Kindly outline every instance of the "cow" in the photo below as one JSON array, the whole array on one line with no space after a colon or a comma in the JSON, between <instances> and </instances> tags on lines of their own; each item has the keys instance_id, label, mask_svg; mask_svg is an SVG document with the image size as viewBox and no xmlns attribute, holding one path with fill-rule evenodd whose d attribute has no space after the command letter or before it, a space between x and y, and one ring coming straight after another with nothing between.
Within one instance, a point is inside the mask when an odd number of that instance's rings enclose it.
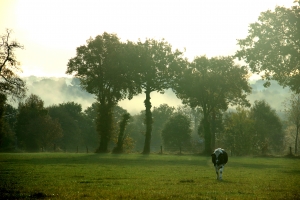
<instances>
[{"instance_id":1,"label":"cow","mask_svg":"<svg viewBox=\"0 0 300 200\"><path fill-rule=\"evenodd\" d=\"M214 150L213 154L211 154L212 158L212 161L214 165L216 172L217 176L217 180L222 180L222 174L224 170L225 165L228 161L228 156L224 149L219 148Z\"/></svg>"}]
</instances>

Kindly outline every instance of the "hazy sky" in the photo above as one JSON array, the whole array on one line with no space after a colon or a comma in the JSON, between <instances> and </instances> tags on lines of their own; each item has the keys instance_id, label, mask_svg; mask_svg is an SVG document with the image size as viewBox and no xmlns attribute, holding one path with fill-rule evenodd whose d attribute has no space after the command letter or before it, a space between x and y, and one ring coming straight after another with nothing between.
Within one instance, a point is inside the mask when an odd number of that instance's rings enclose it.
<instances>
[{"instance_id":1,"label":"hazy sky","mask_svg":"<svg viewBox=\"0 0 300 200\"><path fill-rule=\"evenodd\" d=\"M289 7L293 4L293 0L201 0L192 1L166 0L153 0L149 1L143 0L63 0L0 0L0 34L4 33L6 28L13 29L12 39L17 39L26 49L16 52L23 71L23 76L35 75L40 76L65 76L66 66L69 59L75 56L76 47L84 44L89 37L93 37L104 32L115 33L123 40L133 40L151 38L159 39L164 38L175 48L182 50L186 47L186 56L191 59L198 55L206 54L208 57L232 54L237 50L236 39L246 37L249 23L256 21L260 13L269 9L274 9L276 5Z\"/></svg>"},{"instance_id":2,"label":"hazy sky","mask_svg":"<svg viewBox=\"0 0 300 200\"><path fill-rule=\"evenodd\" d=\"M0 35L4 34L6 28L13 30L12 38L24 45L25 49L17 51L17 56L23 70L22 76L53 76L60 77L65 76L68 60L75 56L77 47L86 43L88 38L101 34L105 31L109 33L116 33L123 41L150 38L159 39L164 38L175 48L182 50L186 49L185 56L191 60L195 57L206 54L208 57L232 55L238 48L236 40L246 38L248 31L248 25L256 21L260 13L269 9L274 9L276 5L291 7L294 0L183 0L91 0L0 0ZM152 106L158 106L162 103L168 103L171 107L180 104L180 100L176 98L174 94L164 95L152 93ZM126 108L133 112L143 110L144 93L130 101L126 100L119 103Z\"/></svg>"}]
</instances>

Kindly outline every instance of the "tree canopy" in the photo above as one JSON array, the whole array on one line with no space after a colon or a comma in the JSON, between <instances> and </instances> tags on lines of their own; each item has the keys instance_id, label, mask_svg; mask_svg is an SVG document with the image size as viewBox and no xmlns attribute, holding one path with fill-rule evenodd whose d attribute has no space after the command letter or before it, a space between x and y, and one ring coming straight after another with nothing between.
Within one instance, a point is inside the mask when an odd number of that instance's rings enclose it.
<instances>
[{"instance_id":1,"label":"tree canopy","mask_svg":"<svg viewBox=\"0 0 300 200\"><path fill-rule=\"evenodd\" d=\"M253 146L255 152L265 154L269 152L267 151L273 150L278 152L283 142L284 137L282 129L282 124L279 118L274 109L272 109L268 103L263 100L259 101L255 101L253 105L250 110L250 119L254 121L254 133L252 134Z\"/></svg>"},{"instance_id":2,"label":"tree canopy","mask_svg":"<svg viewBox=\"0 0 300 200\"><path fill-rule=\"evenodd\" d=\"M269 80L276 80L281 86L287 86L296 93L300 93L300 1L298 4L289 8L281 7L277 6L274 11L269 10L260 14L257 22L250 24L249 28L248 35L245 39L239 39L238 43L241 49L235 54L239 59L243 59L249 66L253 73L258 73L263 72L261 77L267 80L266 87L270 84Z\"/></svg>"},{"instance_id":3,"label":"tree canopy","mask_svg":"<svg viewBox=\"0 0 300 200\"><path fill-rule=\"evenodd\" d=\"M176 148L181 151L182 146L187 146L191 141L191 131L192 133L190 119L186 116L182 114L178 113L177 113L172 116L169 119L165 124L163 129L162 130L161 135L162 133L163 142L167 148Z\"/></svg>"},{"instance_id":4,"label":"tree canopy","mask_svg":"<svg viewBox=\"0 0 300 200\"><path fill-rule=\"evenodd\" d=\"M151 99L151 92L157 92L164 93L164 90L169 88L170 86L171 79L174 78L170 72L170 68L175 68L183 53L177 50L173 51L171 45L164 40L158 41L152 39L148 39L144 42L138 41L136 45L135 57L135 61L133 65L136 71L136 76L134 79L142 92L143 90L146 96L144 103L145 105L145 121L146 126L145 143L143 153L148 154L150 153L150 149L152 126L153 122L151 108L152 107L150 99Z\"/></svg>"},{"instance_id":5,"label":"tree canopy","mask_svg":"<svg viewBox=\"0 0 300 200\"><path fill-rule=\"evenodd\" d=\"M212 150L211 145L211 136L209 118L210 114L214 111L222 110L226 111L229 105L244 105L248 106L250 105L246 98L247 93L250 93L251 89L247 81L248 73L246 68L235 65L231 57L214 57L210 59L205 56L201 56L194 59L183 72L181 77L177 79L173 87L176 94L184 103L190 105L192 108L197 107L201 107L203 114L203 120L205 140L205 153L210 154Z\"/></svg>"},{"instance_id":6,"label":"tree canopy","mask_svg":"<svg viewBox=\"0 0 300 200\"><path fill-rule=\"evenodd\" d=\"M39 151L40 148L51 148L55 144L56 140L62 137L62 130L60 125L58 121L54 120L48 115L48 111L44 106L44 102L37 96L32 94L23 102L19 103L19 112L17 116L16 133L18 140L18 144L23 148L28 151Z\"/></svg>"},{"instance_id":7,"label":"tree canopy","mask_svg":"<svg viewBox=\"0 0 300 200\"><path fill-rule=\"evenodd\" d=\"M5 94L3 95L8 95L14 99L15 98L21 98L25 97L26 88L25 86L25 82L19 77L17 73L22 71L21 70L20 66L19 68L19 63L15 55L15 51L18 49L22 49L24 48L21 44L16 41L10 41L11 33L13 31L7 30L6 29L6 34L0 36L1 39L0 44L0 93Z\"/></svg>"},{"instance_id":8,"label":"tree canopy","mask_svg":"<svg viewBox=\"0 0 300 200\"><path fill-rule=\"evenodd\" d=\"M97 123L97 129L100 136L100 144L97 152L108 152L108 143L111 138L113 130L113 107L121 100L127 97L130 98L139 91L139 88L135 87L133 79L130 61L130 44L122 43L116 34L109 34L105 32L103 34L87 40L87 44L77 48L77 52L75 57L70 59L68 63L67 74L72 74L80 80L81 87L90 93L95 95L100 104L98 112Z\"/></svg>"}]
</instances>

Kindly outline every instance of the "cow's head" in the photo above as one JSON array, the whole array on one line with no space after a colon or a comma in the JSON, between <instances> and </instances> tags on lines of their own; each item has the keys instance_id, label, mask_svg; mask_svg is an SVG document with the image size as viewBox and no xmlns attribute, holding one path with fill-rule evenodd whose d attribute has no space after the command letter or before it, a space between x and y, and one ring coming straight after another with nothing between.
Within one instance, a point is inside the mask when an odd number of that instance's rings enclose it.
<instances>
[{"instance_id":1,"label":"cow's head","mask_svg":"<svg viewBox=\"0 0 300 200\"><path fill-rule=\"evenodd\" d=\"M219 155L223 153L222 149L220 148L216 149L215 148L214 154L216 155L217 159Z\"/></svg>"}]
</instances>

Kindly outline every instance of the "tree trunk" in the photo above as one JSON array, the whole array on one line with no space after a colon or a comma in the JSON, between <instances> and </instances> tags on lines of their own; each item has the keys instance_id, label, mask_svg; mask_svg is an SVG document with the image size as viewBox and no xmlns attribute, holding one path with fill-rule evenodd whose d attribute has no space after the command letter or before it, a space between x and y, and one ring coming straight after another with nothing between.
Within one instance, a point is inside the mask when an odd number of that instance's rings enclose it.
<instances>
[{"instance_id":1,"label":"tree trunk","mask_svg":"<svg viewBox=\"0 0 300 200\"><path fill-rule=\"evenodd\" d=\"M153 122L151 108L152 106L150 100L150 91L148 90L146 90L146 98L144 102L146 110L145 117L146 115L145 123L146 121L146 129L145 140L143 154L149 154L150 152L151 135L152 129L152 124Z\"/></svg>"},{"instance_id":2,"label":"tree trunk","mask_svg":"<svg viewBox=\"0 0 300 200\"><path fill-rule=\"evenodd\" d=\"M214 149L216 148L215 143L216 126L216 120L215 122L216 118L216 114L214 110L213 109L212 116L212 126L211 131L212 129L211 136L212 136L211 139L211 148Z\"/></svg>"},{"instance_id":3,"label":"tree trunk","mask_svg":"<svg viewBox=\"0 0 300 200\"><path fill-rule=\"evenodd\" d=\"M107 153L108 151L108 143L109 143L113 127L113 120L112 111L113 105L111 104L107 104L103 103L102 105L100 102L100 105L97 122L97 130L100 136L100 143L99 147L96 151L96 153Z\"/></svg>"},{"instance_id":4,"label":"tree trunk","mask_svg":"<svg viewBox=\"0 0 300 200\"><path fill-rule=\"evenodd\" d=\"M210 124L208 118L208 114L206 113L204 113L203 123L204 127L204 133L205 145L204 154L209 155L212 153L211 142L211 137Z\"/></svg>"},{"instance_id":5,"label":"tree trunk","mask_svg":"<svg viewBox=\"0 0 300 200\"><path fill-rule=\"evenodd\" d=\"M297 131L296 129L297 132L296 133L295 146L295 156L297 153L298 140L299 126L297 126Z\"/></svg>"},{"instance_id":6,"label":"tree trunk","mask_svg":"<svg viewBox=\"0 0 300 200\"><path fill-rule=\"evenodd\" d=\"M117 146L114 148L113 153L123 153L123 144L125 136L124 137L125 133L125 129L129 119L130 119L130 115L131 114L127 113L122 115L123 118L120 124L120 128L118 137Z\"/></svg>"}]
</instances>

